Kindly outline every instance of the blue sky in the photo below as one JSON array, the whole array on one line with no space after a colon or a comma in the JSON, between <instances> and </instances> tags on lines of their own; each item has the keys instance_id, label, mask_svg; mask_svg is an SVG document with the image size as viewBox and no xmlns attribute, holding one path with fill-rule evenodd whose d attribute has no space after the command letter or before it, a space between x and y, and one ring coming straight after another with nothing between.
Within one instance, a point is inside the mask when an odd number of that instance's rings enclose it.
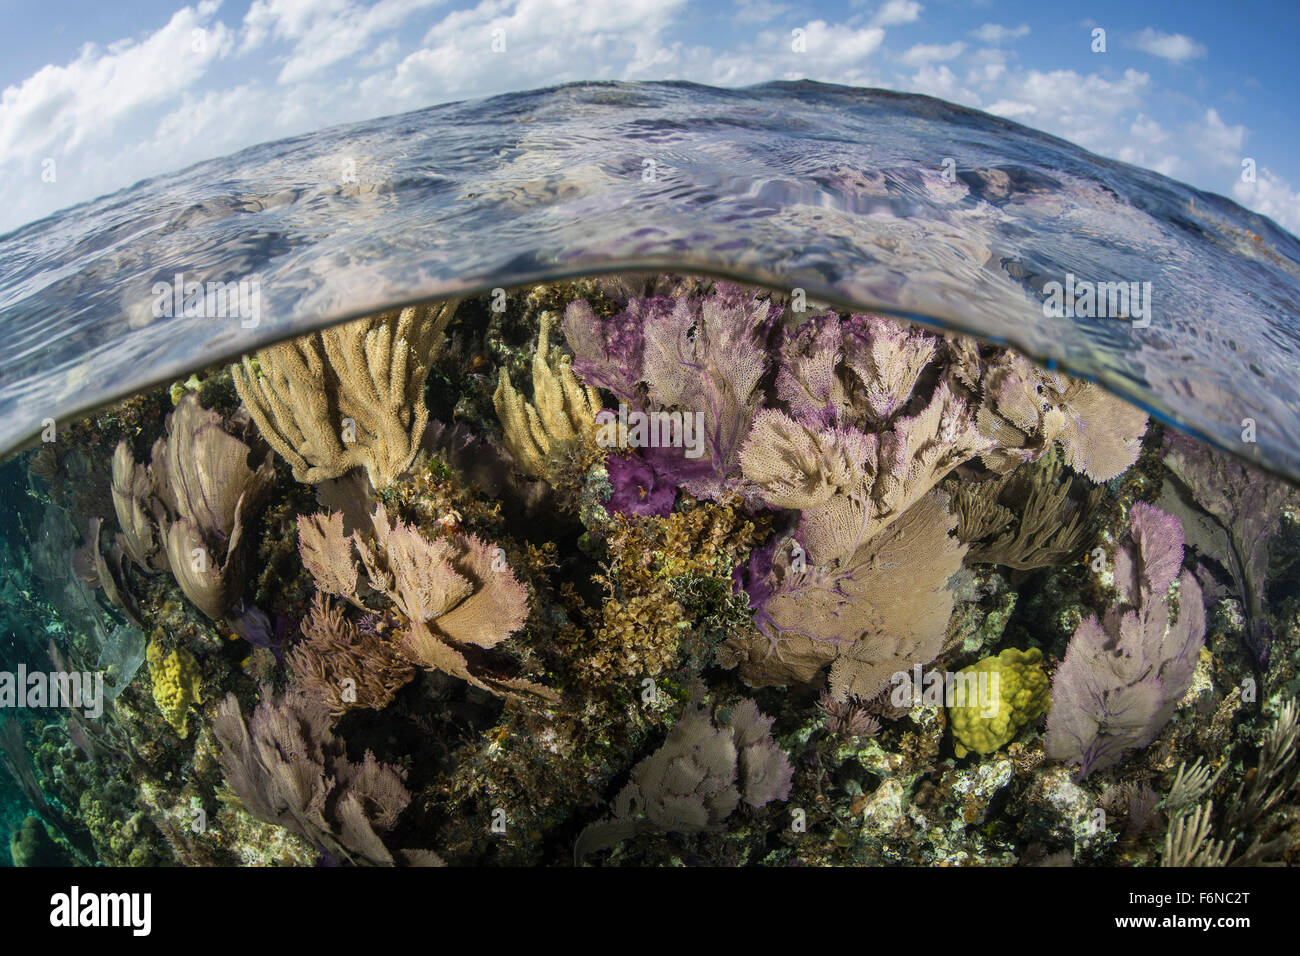
<instances>
[{"instance_id":1,"label":"blue sky","mask_svg":"<svg viewBox=\"0 0 1300 956\"><path fill-rule=\"evenodd\" d=\"M926 93L998 114L1058 135L1102 154L1151 168L1234 199L1300 234L1300 118L1293 67L1300 34L1300 2L1053 2L983 0L853 0L801 3L778 0L280 0L104 3L0 1L0 232L139 180L243 147L332 125L462 99L583 79L680 79L725 86L798 78ZM1242 159L1255 160L1255 182L1243 182ZM1096 28L1105 29L1106 51L1092 51ZM505 39L505 54L492 52L494 29ZM804 50L792 50L793 30L803 30Z\"/></svg>"}]
</instances>

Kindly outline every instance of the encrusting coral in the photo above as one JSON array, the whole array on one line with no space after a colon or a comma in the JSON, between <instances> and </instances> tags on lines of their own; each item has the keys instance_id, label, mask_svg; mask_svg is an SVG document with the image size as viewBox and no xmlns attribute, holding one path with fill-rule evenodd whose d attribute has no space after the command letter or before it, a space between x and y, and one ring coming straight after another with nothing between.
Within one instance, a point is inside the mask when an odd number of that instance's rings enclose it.
<instances>
[{"instance_id":1,"label":"encrusting coral","mask_svg":"<svg viewBox=\"0 0 1300 956\"><path fill-rule=\"evenodd\" d=\"M193 655L183 649L176 649L167 654L156 638L149 643L145 654L149 665L154 700L163 716L182 739L188 736L188 713L191 707L201 702L201 672Z\"/></svg>"},{"instance_id":2,"label":"encrusting coral","mask_svg":"<svg viewBox=\"0 0 1300 956\"><path fill-rule=\"evenodd\" d=\"M589 613L592 639L575 645L570 652L574 669L595 686L627 674L655 676L693 663L696 671L711 662L715 644L749 620L744 595L733 593L731 575L736 565L767 532L768 522L749 518L733 505L712 505L689 501L667 516L616 516L606 531L606 558L602 572L592 578L609 592L599 608Z\"/></svg>"},{"instance_id":3,"label":"encrusting coral","mask_svg":"<svg viewBox=\"0 0 1300 956\"><path fill-rule=\"evenodd\" d=\"M563 444L594 437L596 429L595 417L601 406L597 390L580 384L571 369L569 358L550 346L549 338L555 315L544 311L540 318L540 329L532 363L533 400L529 402L512 385L505 368L501 369L493 401L502 425L504 441L517 467L530 477L543 478L551 472L551 456Z\"/></svg>"},{"instance_id":4,"label":"encrusting coral","mask_svg":"<svg viewBox=\"0 0 1300 956\"><path fill-rule=\"evenodd\" d=\"M1042 654L1036 647L1024 651L1009 647L958 672L957 679L960 688L964 679L965 695L969 697L974 683L977 699L959 701L947 710L953 731L957 757L964 757L968 751L984 754L992 753L1011 741L1022 728L1042 715L1049 706L1049 681L1041 666ZM981 682L989 691L996 690L996 697L988 700L979 697Z\"/></svg>"},{"instance_id":5,"label":"encrusting coral","mask_svg":"<svg viewBox=\"0 0 1300 956\"><path fill-rule=\"evenodd\" d=\"M295 479L312 484L340 476L356 467L363 468L372 487L377 490L389 486L413 462L429 418L423 395L432 357L458 304L446 302L379 314L282 342L247 357L230 369L239 395L264 439L291 465Z\"/></svg>"}]
</instances>

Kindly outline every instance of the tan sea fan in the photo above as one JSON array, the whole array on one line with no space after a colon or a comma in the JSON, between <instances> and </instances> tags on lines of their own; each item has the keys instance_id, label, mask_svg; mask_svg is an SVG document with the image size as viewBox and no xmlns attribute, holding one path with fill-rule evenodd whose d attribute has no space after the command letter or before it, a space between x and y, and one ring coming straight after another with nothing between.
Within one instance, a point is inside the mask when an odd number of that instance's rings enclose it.
<instances>
[{"instance_id":1,"label":"tan sea fan","mask_svg":"<svg viewBox=\"0 0 1300 956\"><path fill-rule=\"evenodd\" d=\"M340 596L365 612L373 613L358 590L359 580L353 548L371 588L392 605L394 623L380 653L328 616L326 604L308 624L330 641L342 639L341 653L374 654L378 666L399 674L389 666L393 653L415 666L445 672L494 693L528 692L551 700L555 696L538 684L493 675L466 656L466 647L492 648L523 627L528 615L528 591L509 568L500 549L472 535L425 537L412 524L391 520L383 503L377 504L371 519L371 534L344 535L342 514L299 516L299 547L306 568L312 573L320 593ZM303 670L311 681L322 667L305 660ZM317 658L328 656L323 650L314 653Z\"/></svg>"}]
</instances>

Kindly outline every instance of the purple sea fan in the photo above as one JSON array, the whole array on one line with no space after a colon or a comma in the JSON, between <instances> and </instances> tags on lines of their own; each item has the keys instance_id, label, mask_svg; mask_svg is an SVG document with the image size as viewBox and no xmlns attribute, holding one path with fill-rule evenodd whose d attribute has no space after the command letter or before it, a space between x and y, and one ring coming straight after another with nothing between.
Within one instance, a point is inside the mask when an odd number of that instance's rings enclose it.
<instances>
[{"instance_id":1,"label":"purple sea fan","mask_svg":"<svg viewBox=\"0 0 1300 956\"><path fill-rule=\"evenodd\" d=\"M1277 530L1283 506L1290 492L1288 486L1260 472L1245 467L1228 456L1176 433L1166 432L1165 445L1165 462L1175 480L1166 480L1159 503L1183 519L1188 541L1202 562L1212 561L1223 566L1232 580L1247 616L1247 641L1259 665L1267 665L1271 640L1263 603L1269 556L1269 543Z\"/></svg>"},{"instance_id":2,"label":"purple sea fan","mask_svg":"<svg viewBox=\"0 0 1300 956\"><path fill-rule=\"evenodd\" d=\"M699 430L701 444L688 459L679 448L658 449L665 468L643 448L660 478L671 474L682 488L697 497L717 499L740 489L738 453L763 398L759 385L769 365L767 342L783 307L729 287L711 296L656 297L629 300L622 313L602 320L585 301L575 301L567 308L563 326L567 342L574 352L573 372L586 384L611 392L629 412L691 416L690 427Z\"/></svg>"},{"instance_id":3,"label":"purple sea fan","mask_svg":"<svg viewBox=\"0 0 1300 956\"><path fill-rule=\"evenodd\" d=\"M793 774L792 766L771 735L772 720L761 713L752 699L741 700L732 709L729 721L723 721L703 696L703 687L699 684L662 746L633 767L630 780L613 801L613 817L585 827L575 845L575 860L644 832L695 833L718 830L742 802L754 808L788 798Z\"/></svg>"},{"instance_id":4,"label":"purple sea fan","mask_svg":"<svg viewBox=\"0 0 1300 956\"><path fill-rule=\"evenodd\" d=\"M776 391L795 419L810 427L844 426L867 427L878 432L911 402L918 379L937 353L938 340L928 333L906 329L893 320L873 314L855 314L843 319L833 312L813 317L796 330L785 335L779 351Z\"/></svg>"},{"instance_id":5,"label":"purple sea fan","mask_svg":"<svg viewBox=\"0 0 1300 956\"><path fill-rule=\"evenodd\" d=\"M759 384L768 367L766 340L781 310L779 306L753 298L737 301L715 296L700 300L680 299L669 316L657 316L646 326L643 373L651 402L659 409L678 409L701 417L704 433L704 445L713 475L711 480L687 483L686 490L698 497L718 498L736 489L739 483L739 453L763 397Z\"/></svg>"},{"instance_id":6,"label":"purple sea fan","mask_svg":"<svg viewBox=\"0 0 1300 956\"><path fill-rule=\"evenodd\" d=\"M818 429L841 424L848 398L835 372L842 356L842 336L840 318L832 312L813 317L792 331L786 330L779 350L776 386L777 395L788 406L792 417L811 428Z\"/></svg>"},{"instance_id":7,"label":"purple sea fan","mask_svg":"<svg viewBox=\"0 0 1300 956\"><path fill-rule=\"evenodd\" d=\"M1131 508L1129 533L1115 557L1115 580L1121 603L1109 609L1100 621L1095 615L1080 623L1054 679L1046 742L1048 757L1079 765L1081 776L1117 764L1126 750L1147 747L1166 724L1191 683L1197 658L1204 641L1205 620L1201 590L1191 572L1179 572L1183 550L1183 528L1177 518L1140 501ZM1171 616L1170 586L1177 575L1178 618Z\"/></svg>"},{"instance_id":8,"label":"purple sea fan","mask_svg":"<svg viewBox=\"0 0 1300 956\"><path fill-rule=\"evenodd\" d=\"M597 316L586 300L577 300L568 304L562 326L566 341L574 353L573 371L585 384L607 390L622 402L637 407L643 406L644 396L640 386L645 327L671 312L674 303L665 297L655 297L648 299L631 299L620 313L606 320Z\"/></svg>"},{"instance_id":9,"label":"purple sea fan","mask_svg":"<svg viewBox=\"0 0 1300 956\"><path fill-rule=\"evenodd\" d=\"M738 703L732 711L731 724L738 753L738 781L743 801L756 809L774 800L784 801L788 798L793 778L793 767L771 735L773 719L761 713L754 700L747 698Z\"/></svg>"}]
</instances>

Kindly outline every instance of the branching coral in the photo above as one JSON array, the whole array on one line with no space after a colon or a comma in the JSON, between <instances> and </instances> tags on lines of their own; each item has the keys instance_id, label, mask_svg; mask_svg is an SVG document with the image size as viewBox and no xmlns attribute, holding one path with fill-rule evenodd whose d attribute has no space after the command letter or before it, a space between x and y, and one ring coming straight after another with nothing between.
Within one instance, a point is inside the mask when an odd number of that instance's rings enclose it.
<instances>
[{"instance_id":1,"label":"branching coral","mask_svg":"<svg viewBox=\"0 0 1300 956\"><path fill-rule=\"evenodd\" d=\"M275 477L269 452L255 470L248 466L249 445L222 427L228 424L237 431L247 422L236 419L226 424L218 413L202 409L195 394L188 392L167 421L168 436L154 443L151 465L136 464L125 441L118 444L113 461L113 500L122 531L117 542L138 564L151 571L169 569L187 597L209 618L220 620L242 592L244 579L241 543L244 518L269 489Z\"/></svg>"},{"instance_id":2,"label":"branching coral","mask_svg":"<svg viewBox=\"0 0 1300 956\"><path fill-rule=\"evenodd\" d=\"M308 694L327 703L332 716L339 716L353 708L382 709L390 703L398 690L415 676L417 668L398 653L395 647L378 632L382 624L376 623L367 628L359 628L347 619L342 609L332 605L327 594L317 592L308 616L302 621L302 637L288 653L287 661L298 685Z\"/></svg>"},{"instance_id":3,"label":"branching coral","mask_svg":"<svg viewBox=\"0 0 1300 956\"><path fill-rule=\"evenodd\" d=\"M412 464L428 420L423 392L431 358L457 305L453 302L383 313L273 345L231 368L237 392L264 438L291 466L296 480L311 483L338 477L356 467L363 468L373 488L384 489Z\"/></svg>"},{"instance_id":4,"label":"branching coral","mask_svg":"<svg viewBox=\"0 0 1300 956\"><path fill-rule=\"evenodd\" d=\"M1266 816L1281 805L1284 798L1300 786L1300 709L1295 700L1289 700L1282 705L1262 741L1255 772L1246 776L1240 785L1225 817L1225 824L1235 837L1252 835Z\"/></svg>"},{"instance_id":5,"label":"branching coral","mask_svg":"<svg viewBox=\"0 0 1300 956\"><path fill-rule=\"evenodd\" d=\"M754 808L788 797L793 771L789 761L770 736L772 720L760 713L754 700L744 699L731 709L729 721L723 722L697 691L670 732L663 745L633 768L630 781L614 800L614 818L587 826L575 844L575 857L579 862L590 853L613 846L638 833L659 831L693 833L718 829L742 802Z\"/></svg>"},{"instance_id":6,"label":"branching coral","mask_svg":"<svg viewBox=\"0 0 1300 956\"><path fill-rule=\"evenodd\" d=\"M1168 720L1191 682L1197 655L1204 641L1205 621L1200 589L1190 572L1179 573L1183 556L1183 533L1178 519L1140 501L1131 508L1129 535L1114 556L1114 578L1120 601L1100 621L1094 616L1083 621L1076 630L1054 679L1045 750L1051 758L1079 764L1082 777L1120 762L1125 750L1148 746ZM1173 617L1169 587L1178 580L1178 616Z\"/></svg>"},{"instance_id":7,"label":"branching coral","mask_svg":"<svg viewBox=\"0 0 1300 956\"><path fill-rule=\"evenodd\" d=\"M1271 838L1265 837L1272 828L1267 821L1270 814L1281 807L1283 799L1300 785L1300 709L1292 699L1282 705L1262 741L1255 769L1244 776L1224 814L1220 831L1226 838L1216 839L1213 800L1193 806L1212 789L1227 764L1211 777L1208 767L1200 767L1200 758L1186 776L1182 766L1165 802L1171 816L1162 859L1162 866L1257 866L1275 862L1294 842L1286 829ZM1250 841L1243 851L1234 854L1235 847L1248 837Z\"/></svg>"},{"instance_id":8,"label":"branching coral","mask_svg":"<svg viewBox=\"0 0 1300 956\"><path fill-rule=\"evenodd\" d=\"M1095 532L1097 511L1101 497L1100 487L1094 487L1081 504L1071 499L1071 480L1062 474L1063 461L1052 451L1039 461L987 482L976 484L949 481L944 486L951 494L959 518L958 537L972 545L967 557L969 563L989 563L1025 570L1069 563L1086 548Z\"/></svg>"},{"instance_id":9,"label":"branching coral","mask_svg":"<svg viewBox=\"0 0 1300 956\"><path fill-rule=\"evenodd\" d=\"M1203 805L1177 816L1170 824L1166 836L1161 865L1167 867L1221 867L1227 865L1231 852L1231 846L1213 837L1213 801L1208 801Z\"/></svg>"},{"instance_id":10,"label":"branching coral","mask_svg":"<svg viewBox=\"0 0 1300 956\"><path fill-rule=\"evenodd\" d=\"M532 477L545 478L551 470L551 456L559 446L579 440L595 438L595 416L602 406L596 389L580 385L570 366L570 360L548 342L555 317L553 313L542 312L538 341L532 361L533 401L529 402L513 386L505 369L501 368L493 402L502 424L504 441L518 468Z\"/></svg>"}]
</instances>

